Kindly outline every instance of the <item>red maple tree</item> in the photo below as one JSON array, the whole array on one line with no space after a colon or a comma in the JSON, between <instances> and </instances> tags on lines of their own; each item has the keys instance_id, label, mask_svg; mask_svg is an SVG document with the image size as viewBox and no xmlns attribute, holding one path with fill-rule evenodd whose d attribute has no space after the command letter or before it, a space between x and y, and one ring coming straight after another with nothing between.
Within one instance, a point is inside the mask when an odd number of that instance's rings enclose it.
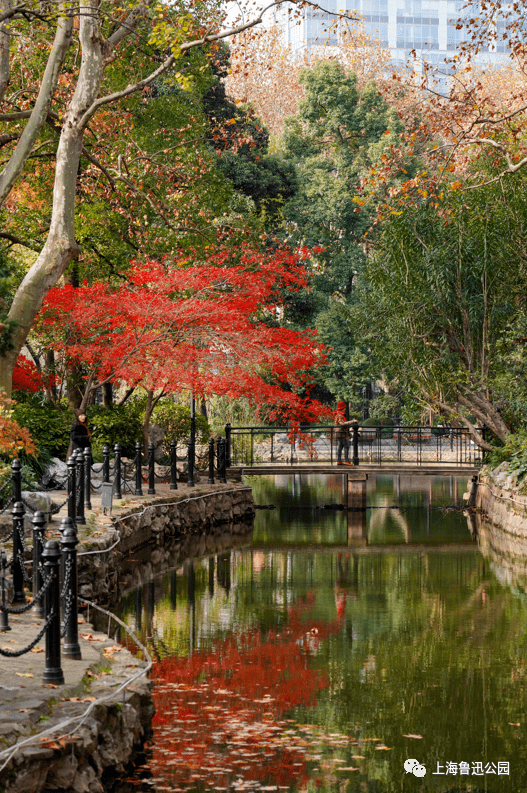
<instances>
[{"instance_id":1,"label":"red maple tree","mask_svg":"<svg viewBox=\"0 0 527 793\"><path fill-rule=\"evenodd\" d=\"M142 385L146 390L173 393L188 389L200 394L222 394L234 397L246 396L255 404L272 405L282 415L298 421L312 421L325 413L325 407L308 397L313 370L325 362L324 352L313 331L298 332L278 325L283 294L306 285L305 252L278 251L270 255L252 250L241 252L221 251L197 267L184 260L173 263L134 263L125 281L119 285L98 282L75 289L68 285L57 287L49 293L37 322L43 344L59 353L65 366L84 366L87 393L105 382L124 382L130 386Z\"/></svg>"}]
</instances>

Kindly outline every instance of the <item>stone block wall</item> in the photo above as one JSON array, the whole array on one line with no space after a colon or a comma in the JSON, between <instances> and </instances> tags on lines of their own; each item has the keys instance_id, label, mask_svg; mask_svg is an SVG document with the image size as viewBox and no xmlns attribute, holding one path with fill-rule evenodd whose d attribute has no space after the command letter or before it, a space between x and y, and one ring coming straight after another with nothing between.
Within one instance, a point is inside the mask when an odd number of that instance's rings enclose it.
<instances>
[{"instance_id":1,"label":"stone block wall","mask_svg":"<svg viewBox=\"0 0 527 793\"><path fill-rule=\"evenodd\" d=\"M180 543L190 537L199 538L205 545L207 536L218 535L220 527L232 525L232 531L244 536L249 530L246 523L251 523L254 516L254 504L251 488L243 485L200 485L199 490L191 495L176 492L173 496L154 497L146 503L126 508L117 516L108 519L108 526L100 536L79 546L78 564L79 574L79 595L88 599L95 599L107 602L122 591L127 579L123 577L127 561L132 553L144 547L143 560L158 569L163 560L171 553L171 547L175 542ZM116 543L116 529L121 538L113 551L106 550Z\"/></svg>"}]
</instances>

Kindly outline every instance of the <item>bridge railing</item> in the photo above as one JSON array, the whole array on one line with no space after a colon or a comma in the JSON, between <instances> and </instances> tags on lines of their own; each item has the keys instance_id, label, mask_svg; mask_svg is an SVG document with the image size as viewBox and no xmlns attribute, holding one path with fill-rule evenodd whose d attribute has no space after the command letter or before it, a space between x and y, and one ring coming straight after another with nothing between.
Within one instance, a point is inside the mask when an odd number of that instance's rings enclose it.
<instances>
[{"instance_id":1,"label":"bridge railing","mask_svg":"<svg viewBox=\"0 0 527 793\"><path fill-rule=\"evenodd\" d=\"M359 465L408 464L471 467L481 464L483 460L483 452L472 439L467 429L458 427L402 426L359 426L358 437L356 442ZM299 433L290 427L248 426L230 427L227 436L230 465L235 466L241 465L252 466L272 463L289 465L315 463L337 464L338 439L334 425L311 425L302 427ZM350 462L355 458L352 439L350 437L348 454ZM342 461L345 461L345 452L341 450Z\"/></svg>"}]
</instances>

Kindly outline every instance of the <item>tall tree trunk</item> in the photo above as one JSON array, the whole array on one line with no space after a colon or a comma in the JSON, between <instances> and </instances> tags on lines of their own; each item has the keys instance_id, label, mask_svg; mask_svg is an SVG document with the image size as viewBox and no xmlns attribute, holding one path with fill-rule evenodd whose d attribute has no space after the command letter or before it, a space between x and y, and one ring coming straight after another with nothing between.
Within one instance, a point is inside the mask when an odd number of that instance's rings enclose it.
<instances>
[{"instance_id":1,"label":"tall tree trunk","mask_svg":"<svg viewBox=\"0 0 527 793\"><path fill-rule=\"evenodd\" d=\"M55 368L55 356L54 351L51 349L44 352L44 360L45 370L50 379L48 380L49 384L45 386L45 397L47 401L57 405L58 401L58 394L56 385L52 384L51 376L54 374Z\"/></svg>"},{"instance_id":2,"label":"tall tree trunk","mask_svg":"<svg viewBox=\"0 0 527 793\"><path fill-rule=\"evenodd\" d=\"M82 51L81 66L75 91L64 117L56 157L52 215L47 239L41 252L23 280L15 295L8 316L14 323L12 338L14 347L6 353L0 367L0 384L10 396L12 385L12 373L19 354L47 293L58 281L71 261L81 251L76 241L74 224L76 183L84 132L89 119L85 114L93 105L99 93L104 67L101 42L99 17L91 7L80 3L79 38Z\"/></svg>"},{"instance_id":3,"label":"tall tree trunk","mask_svg":"<svg viewBox=\"0 0 527 793\"><path fill-rule=\"evenodd\" d=\"M150 389L147 394L147 400L143 425L143 453L146 459L148 457L149 437L149 428L151 416L153 411L154 403L154 392Z\"/></svg>"},{"instance_id":4,"label":"tall tree trunk","mask_svg":"<svg viewBox=\"0 0 527 793\"><path fill-rule=\"evenodd\" d=\"M103 406L107 407L111 407L113 404L113 387L111 382L103 383L102 390Z\"/></svg>"}]
</instances>

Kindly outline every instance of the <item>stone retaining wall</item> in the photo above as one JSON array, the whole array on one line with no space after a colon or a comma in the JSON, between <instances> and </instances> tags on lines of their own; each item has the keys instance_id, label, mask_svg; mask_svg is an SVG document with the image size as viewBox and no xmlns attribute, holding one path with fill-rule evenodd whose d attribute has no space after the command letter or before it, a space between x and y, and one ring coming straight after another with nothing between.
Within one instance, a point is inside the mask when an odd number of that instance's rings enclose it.
<instances>
[{"instance_id":1,"label":"stone retaining wall","mask_svg":"<svg viewBox=\"0 0 527 793\"><path fill-rule=\"evenodd\" d=\"M79 546L79 596L106 602L116 597L125 589L123 576L130 554L140 548L146 548L142 555L145 562L158 569L171 552L169 548L176 541L184 541L190 536L199 537L205 546L208 537L218 534L219 527L231 524L235 527L239 524L241 535L248 530L240 528L254 517L254 506L251 488L243 485L229 484L225 485L202 485L191 495L180 493L155 497L148 501L124 509L110 521L99 537L93 538ZM112 552L105 551L116 542L115 528L120 532L121 540Z\"/></svg>"},{"instance_id":2,"label":"stone retaining wall","mask_svg":"<svg viewBox=\"0 0 527 793\"><path fill-rule=\"evenodd\" d=\"M481 471L475 496L475 506L484 512L490 522L509 534L523 538L527 538L527 492L518 483L517 476L509 472L507 463L503 463L492 471L486 468Z\"/></svg>"},{"instance_id":3,"label":"stone retaining wall","mask_svg":"<svg viewBox=\"0 0 527 793\"><path fill-rule=\"evenodd\" d=\"M20 748L0 773L0 790L6 793L104 793L111 789L112 782L132 760L136 752L141 750L145 740L151 733L151 722L154 712L150 681L144 678L137 679L114 700L111 693L119 684L129 679L135 668L145 665L123 648L111 661L111 670L107 661L100 666L91 666L93 680L86 695L86 683L69 690L61 689L51 706L45 701L46 693L27 701L20 695L21 712L29 711L27 718L28 723L20 738L37 731L39 727L46 727L46 736ZM91 699L96 700L91 710L79 724L66 724L68 720L84 713ZM31 723L31 708L35 708L35 719L40 715L44 723ZM55 722L57 726L57 733L49 732ZM16 726L19 732L23 726L18 722Z\"/></svg>"}]
</instances>

